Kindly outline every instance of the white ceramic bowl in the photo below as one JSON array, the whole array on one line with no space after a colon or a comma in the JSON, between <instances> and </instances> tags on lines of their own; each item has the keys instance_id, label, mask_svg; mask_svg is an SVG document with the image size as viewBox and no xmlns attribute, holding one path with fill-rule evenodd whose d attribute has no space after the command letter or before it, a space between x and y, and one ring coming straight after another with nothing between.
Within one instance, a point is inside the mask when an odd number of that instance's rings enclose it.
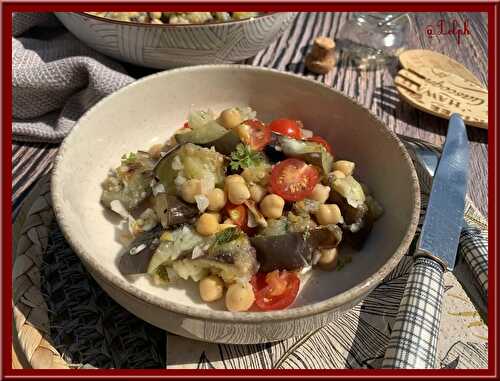
<instances>
[{"instance_id":1,"label":"white ceramic bowl","mask_svg":"<svg viewBox=\"0 0 500 381\"><path fill-rule=\"evenodd\" d=\"M116 59L143 66L161 69L183 66L202 64L221 64L237 62L252 57L279 37L295 19L297 13L289 12L278 12L266 14L250 19L218 23L178 25L137 23L113 20L82 13L59 12L55 14L62 23L78 38L89 46L102 53Z\"/></svg>"},{"instance_id":2,"label":"white ceramic bowl","mask_svg":"<svg viewBox=\"0 0 500 381\"><path fill-rule=\"evenodd\" d=\"M419 195L417 177L407 152L394 134L370 112L349 98L313 80L273 70L240 65L215 65L177 69L146 77L105 98L84 115L64 142L56 158L52 181L53 205L60 225L67 239L95 279L118 303L146 321L177 334L199 340L229 343L256 343L278 340L303 334L326 324L359 302L395 267L408 248L416 229L419 212ZM296 118L330 142L338 156L355 161L357 177L368 184L385 209L384 215L377 222L362 251L353 254L353 261L340 272L314 271L312 277L304 284L294 305L286 310L261 313L257 312L234 313L223 310L221 304L209 305L200 301L195 282L186 282L170 287L155 287L145 276L133 284L119 273L116 262L122 248L115 238L115 218L100 205L101 184L109 169L117 166L123 153L147 148L153 144L165 141L184 122L189 109L211 108L217 111L236 105L250 105L264 121L279 117Z\"/></svg>"}]
</instances>

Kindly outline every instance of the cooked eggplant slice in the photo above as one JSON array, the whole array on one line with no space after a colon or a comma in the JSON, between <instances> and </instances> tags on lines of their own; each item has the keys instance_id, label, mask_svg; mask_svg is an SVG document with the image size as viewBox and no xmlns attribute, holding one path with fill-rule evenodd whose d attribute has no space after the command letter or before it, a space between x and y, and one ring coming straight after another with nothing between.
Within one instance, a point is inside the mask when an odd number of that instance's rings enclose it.
<instances>
[{"instance_id":1,"label":"cooked eggplant slice","mask_svg":"<svg viewBox=\"0 0 500 381\"><path fill-rule=\"evenodd\" d=\"M322 169L325 176L331 171L333 162L333 156L320 144L314 142L290 138L285 136L279 136L278 142L284 154L288 157L297 158L303 160L307 163L314 165Z\"/></svg>"},{"instance_id":2,"label":"cooked eggplant slice","mask_svg":"<svg viewBox=\"0 0 500 381\"><path fill-rule=\"evenodd\" d=\"M251 245L247 236L237 228L228 228L216 235L214 241L211 245L201 256L194 258L186 258L175 261L172 265L173 268L181 278L186 279L190 277L194 280L197 281L210 273L220 276L225 282L230 283L239 280L249 281L251 276L257 272L258 266L255 250Z\"/></svg>"},{"instance_id":3,"label":"cooked eggplant slice","mask_svg":"<svg viewBox=\"0 0 500 381\"><path fill-rule=\"evenodd\" d=\"M219 139L228 132L226 129L215 121L210 121L202 126L191 130L187 132L179 132L175 134L176 141L181 144L187 143L191 143L201 145L207 145Z\"/></svg>"},{"instance_id":4,"label":"cooked eggplant slice","mask_svg":"<svg viewBox=\"0 0 500 381\"><path fill-rule=\"evenodd\" d=\"M160 243L159 237L162 231L162 227L158 225L150 231L147 231L138 237L131 243L126 252L122 254L119 260L118 268L123 275L141 274L147 272L149 262Z\"/></svg>"},{"instance_id":5,"label":"cooked eggplant slice","mask_svg":"<svg viewBox=\"0 0 500 381\"><path fill-rule=\"evenodd\" d=\"M176 225L191 222L193 218L199 214L199 210L196 206L184 202L175 196L163 192L157 194L154 198L154 208L155 212L160 219L162 226L166 228L172 225Z\"/></svg>"},{"instance_id":6,"label":"cooked eggplant slice","mask_svg":"<svg viewBox=\"0 0 500 381\"><path fill-rule=\"evenodd\" d=\"M233 130L227 131L226 129L226 133L221 136L217 139L205 144L205 146L210 147L214 147L216 151L224 155L228 156L235 150L237 145L241 143L239 135Z\"/></svg>"},{"instance_id":7,"label":"cooked eggplant slice","mask_svg":"<svg viewBox=\"0 0 500 381\"><path fill-rule=\"evenodd\" d=\"M340 227L334 224L325 226L309 230L309 237L310 245L314 247L314 249L331 249L337 247L340 243L342 241L343 233Z\"/></svg>"},{"instance_id":8,"label":"cooked eggplant slice","mask_svg":"<svg viewBox=\"0 0 500 381\"><path fill-rule=\"evenodd\" d=\"M311 265L313 252L319 248L332 248L337 247L342 238L342 231L337 225L332 225L313 229L303 232L290 232L281 235L265 236L261 235L255 236L250 239L257 252L257 258L260 264L260 271L267 272L273 271L278 269L295 270Z\"/></svg>"},{"instance_id":9,"label":"cooked eggplant slice","mask_svg":"<svg viewBox=\"0 0 500 381\"><path fill-rule=\"evenodd\" d=\"M158 162L154 171L155 175L164 187L166 192L171 195L175 195L177 191L177 182L181 178L185 180L192 179L201 179L211 177L216 185L223 184L225 173L225 159L223 155L213 150L190 143L185 143L173 149Z\"/></svg>"},{"instance_id":10,"label":"cooked eggplant slice","mask_svg":"<svg viewBox=\"0 0 500 381\"><path fill-rule=\"evenodd\" d=\"M159 160L154 169L154 176L158 179L165 189L168 194L175 195L176 193L175 179L177 175L177 171L172 168L172 164L177 153L181 147L181 145L175 145L169 149L167 153Z\"/></svg>"},{"instance_id":11,"label":"cooked eggplant slice","mask_svg":"<svg viewBox=\"0 0 500 381\"><path fill-rule=\"evenodd\" d=\"M251 242L256 250L258 260L260 264L260 271L265 272L270 272L278 269L297 270L309 265L311 262L313 251L307 240L304 240L302 233L289 233L283 235L265 236L255 236L251 238Z\"/></svg>"},{"instance_id":12,"label":"cooked eggplant slice","mask_svg":"<svg viewBox=\"0 0 500 381\"><path fill-rule=\"evenodd\" d=\"M370 213L366 213L366 214L360 225L359 229L354 232L347 227L343 229L343 234L346 244L350 245L354 249L358 251L362 249L373 227L375 219Z\"/></svg>"},{"instance_id":13,"label":"cooked eggplant slice","mask_svg":"<svg viewBox=\"0 0 500 381\"><path fill-rule=\"evenodd\" d=\"M150 261L147 270L150 275L154 275L157 269L162 265L170 266L172 263L180 258L191 255L194 248L199 245L203 245L206 241L206 238L197 233L192 226L185 225L175 230L163 233L161 237L161 241Z\"/></svg>"},{"instance_id":14,"label":"cooked eggplant slice","mask_svg":"<svg viewBox=\"0 0 500 381\"><path fill-rule=\"evenodd\" d=\"M111 171L102 185L103 191L100 199L103 205L110 208L112 200L118 200L125 208L129 212L136 207L151 194L151 181L153 177L153 173L154 161L147 152L139 151L135 153L132 152L122 157L121 165L114 170Z\"/></svg>"}]
</instances>

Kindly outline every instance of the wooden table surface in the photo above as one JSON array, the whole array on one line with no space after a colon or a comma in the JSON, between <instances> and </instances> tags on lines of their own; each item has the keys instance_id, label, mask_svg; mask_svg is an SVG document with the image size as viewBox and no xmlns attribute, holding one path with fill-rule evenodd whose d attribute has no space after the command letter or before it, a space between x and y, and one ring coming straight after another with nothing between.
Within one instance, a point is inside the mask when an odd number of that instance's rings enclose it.
<instances>
[{"instance_id":1,"label":"wooden table surface","mask_svg":"<svg viewBox=\"0 0 500 381\"><path fill-rule=\"evenodd\" d=\"M313 39L320 34L335 38L340 28L351 15L347 13L301 13L292 26L281 38L246 63L299 73L317 79L350 96L374 112L396 133L414 137L438 144L442 144L446 133L447 121L420 111L400 100L393 84L393 78L398 66L393 64L377 71L359 71L351 66L345 54L339 53L336 68L327 75L317 76L306 72L303 61ZM429 49L448 55L464 65L486 86L487 82L488 43L487 38L487 13L413 13L411 17L410 33L408 47ZM16 208L34 183L41 175L50 171L58 146L54 144L14 142L12 146L13 172L13 207ZM470 176L469 193L473 201L481 212L486 216L488 203L487 188L488 159L487 154L488 143L487 131L468 126L468 133L471 144ZM438 23L441 19L450 22L457 20L462 26L464 21L468 20L471 34L461 37L460 46L454 36L444 35L428 38L425 32L427 25ZM126 68L133 77L140 77L154 71L126 65Z\"/></svg>"}]
</instances>

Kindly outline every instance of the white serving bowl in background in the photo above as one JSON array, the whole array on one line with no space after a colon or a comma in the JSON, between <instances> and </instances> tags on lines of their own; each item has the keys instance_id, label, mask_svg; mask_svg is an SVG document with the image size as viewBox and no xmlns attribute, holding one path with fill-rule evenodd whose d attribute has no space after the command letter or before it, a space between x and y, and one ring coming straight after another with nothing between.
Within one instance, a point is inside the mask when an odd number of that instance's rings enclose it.
<instances>
[{"instance_id":1,"label":"white serving bowl in background","mask_svg":"<svg viewBox=\"0 0 500 381\"><path fill-rule=\"evenodd\" d=\"M281 12L267 13L250 19L204 24L173 25L169 24L153 24L119 21L91 15L85 13L57 12L56 16L75 36L89 46L102 53L116 59L142 66L161 69L202 64L222 64L238 62L253 56L276 40L294 20L297 14L293 12Z\"/></svg>"},{"instance_id":2,"label":"white serving bowl in background","mask_svg":"<svg viewBox=\"0 0 500 381\"><path fill-rule=\"evenodd\" d=\"M88 270L109 295L128 310L145 320L168 331L198 340L228 343L255 343L279 340L304 334L327 324L358 303L395 267L410 245L417 226L420 206L417 176L408 154L396 136L368 110L346 96L313 80L275 70L239 65L209 65L171 70L146 77L103 99L82 117L62 145L56 158L52 181L53 206L62 231ZM122 276L116 264L122 247L115 237L117 220L100 204L101 184L111 167L118 166L123 153L147 148L156 143L164 142L183 124L190 109L211 109L218 111L235 105L250 106L257 111L258 117L266 121L279 117L288 117L303 121L305 126L330 142L337 156L356 162L356 176L368 185L385 209L385 214L376 223L363 249L353 254L353 261L341 271L331 272L315 271L303 287L294 305L285 311L228 313L220 304L211 305L201 302L194 281L168 287L156 287L145 276L133 283Z\"/></svg>"}]
</instances>

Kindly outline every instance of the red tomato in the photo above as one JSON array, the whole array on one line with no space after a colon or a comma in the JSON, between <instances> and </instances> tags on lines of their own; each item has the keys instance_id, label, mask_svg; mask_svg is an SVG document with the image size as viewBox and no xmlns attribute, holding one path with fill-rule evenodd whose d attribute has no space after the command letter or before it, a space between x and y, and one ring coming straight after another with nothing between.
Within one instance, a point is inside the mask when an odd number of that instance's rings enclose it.
<instances>
[{"instance_id":1,"label":"red tomato","mask_svg":"<svg viewBox=\"0 0 500 381\"><path fill-rule=\"evenodd\" d=\"M190 127L187 121L186 121L183 126L182 128L190 128Z\"/></svg>"},{"instance_id":2,"label":"red tomato","mask_svg":"<svg viewBox=\"0 0 500 381\"><path fill-rule=\"evenodd\" d=\"M318 184L320 176L316 168L298 159L291 158L282 161L273 167L271 174L271 192L277 194L287 201L298 201L303 199L312 193L314 187Z\"/></svg>"},{"instance_id":3,"label":"red tomato","mask_svg":"<svg viewBox=\"0 0 500 381\"><path fill-rule=\"evenodd\" d=\"M255 306L262 311L277 310L284 309L293 303L299 290L300 284L300 280L296 274L285 270L281 271L281 272L277 270L270 273L258 273L252 277L251 282L255 295Z\"/></svg>"},{"instance_id":4,"label":"red tomato","mask_svg":"<svg viewBox=\"0 0 500 381\"><path fill-rule=\"evenodd\" d=\"M250 119L252 120L247 120L241 123L250 127L249 136L249 140L245 143L249 144L252 149L257 150L262 150L271 140L271 129L265 124L261 121L256 119Z\"/></svg>"},{"instance_id":5,"label":"red tomato","mask_svg":"<svg viewBox=\"0 0 500 381\"><path fill-rule=\"evenodd\" d=\"M280 134L288 136L292 138L299 139L302 137L302 132L301 130L303 126L301 122L289 119L277 119L271 122L270 125L271 130Z\"/></svg>"},{"instance_id":6,"label":"red tomato","mask_svg":"<svg viewBox=\"0 0 500 381\"><path fill-rule=\"evenodd\" d=\"M332 150L330 144L323 138L319 136L315 135L308 139L308 140L313 142L318 143L324 146L329 153L332 153Z\"/></svg>"},{"instance_id":7,"label":"red tomato","mask_svg":"<svg viewBox=\"0 0 500 381\"><path fill-rule=\"evenodd\" d=\"M229 202L225 206L225 211L227 215L232 221L236 225L243 230L247 230L247 211L245 205L235 205Z\"/></svg>"}]
</instances>

